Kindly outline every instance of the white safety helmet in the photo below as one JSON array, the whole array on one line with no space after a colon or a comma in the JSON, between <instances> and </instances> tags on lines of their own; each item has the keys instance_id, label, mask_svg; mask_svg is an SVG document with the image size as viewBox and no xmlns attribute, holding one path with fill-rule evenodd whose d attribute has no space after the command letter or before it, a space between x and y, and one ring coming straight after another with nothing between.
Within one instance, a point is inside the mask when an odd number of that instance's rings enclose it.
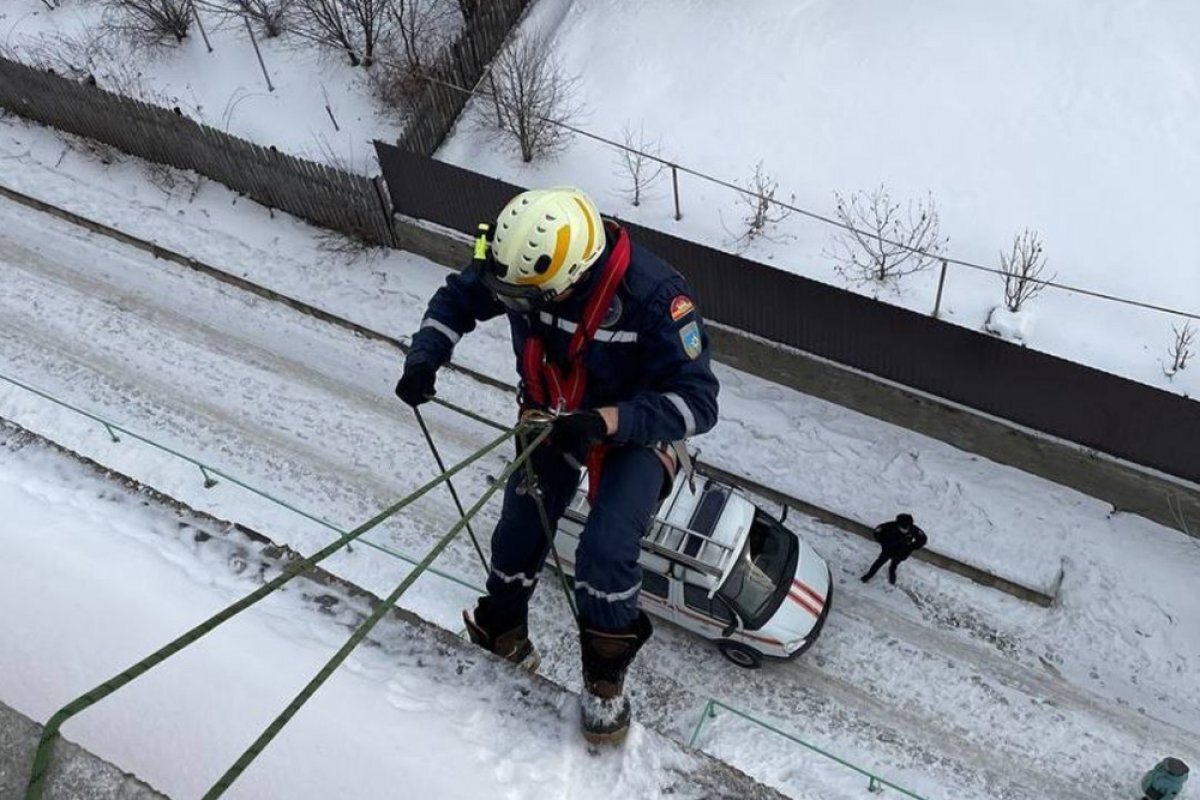
<instances>
[{"instance_id":1,"label":"white safety helmet","mask_svg":"<svg viewBox=\"0 0 1200 800\"><path fill-rule=\"evenodd\" d=\"M569 187L525 191L513 198L501 211L492 230L491 253L492 267L484 272L486 285L510 308L526 310L539 300L547 300L561 294L582 278L605 250L605 233L600 214L589 197L580 190Z\"/></svg>"}]
</instances>

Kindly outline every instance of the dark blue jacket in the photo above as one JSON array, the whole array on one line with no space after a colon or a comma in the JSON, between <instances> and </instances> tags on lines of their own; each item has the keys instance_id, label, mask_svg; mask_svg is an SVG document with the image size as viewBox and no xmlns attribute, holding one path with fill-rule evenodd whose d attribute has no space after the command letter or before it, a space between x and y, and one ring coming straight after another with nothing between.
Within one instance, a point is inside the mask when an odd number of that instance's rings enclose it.
<instances>
[{"instance_id":1,"label":"dark blue jacket","mask_svg":"<svg viewBox=\"0 0 1200 800\"><path fill-rule=\"evenodd\" d=\"M643 444L675 441L710 430L716 422L718 383L711 369L708 338L685 278L655 255L633 243L627 274L595 338L588 344L584 355L589 377L582 408L616 405L620 412L615 441ZM450 360L454 344L480 322L499 316L506 311L480 280L476 265L450 276L431 300L420 330L413 337L408 363L428 363L440 367ZM545 343L548 360L561 365L574 330L608 257L605 253L569 298L531 314L508 314L518 366L527 336L533 333Z\"/></svg>"}]
</instances>

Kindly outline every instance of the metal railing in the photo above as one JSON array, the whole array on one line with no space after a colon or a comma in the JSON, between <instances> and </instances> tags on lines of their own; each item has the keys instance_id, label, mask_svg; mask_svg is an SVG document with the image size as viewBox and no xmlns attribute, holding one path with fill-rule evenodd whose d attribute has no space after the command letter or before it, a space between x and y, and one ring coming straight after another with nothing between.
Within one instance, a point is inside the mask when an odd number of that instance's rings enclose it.
<instances>
[{"instance_id":1,"label":"metal railing","mask_svg":"<svg viewBox=\"0 0 1200 800\"><path fill-rule=\"evenodd\" d=\"M345 536L347 532L339 526L317 515L302 509L246 482L217 467L155 441L124 426L81 408L0 372L0 379L101 425L114 443L121 442L120 433L196 467L203 478L205 489L216 487L219 478L334 532L339 536ZM418 560L383 544L360 538L358 542L413 566L418 565ZM481 594L483 589L455 575L430 567L430 573Z\"/></svg>"},{"instance_id":2,"label":"metal railing","mask_svg":"<svg viewBox=\"0 0 1200 800\"><path fill-rule=\"evenodd\" d=\"M850 762L794 735L773 724L757 718L716 699L709 699L706 703L689 740L689 747L695 748L701 732L708 720L716 718L718 707L736 716L831 760L867 778L869 792L881 792L885 787L890 788L916 800L928 799L877 775L878 774Z\"/></svg>"}]
</instances>

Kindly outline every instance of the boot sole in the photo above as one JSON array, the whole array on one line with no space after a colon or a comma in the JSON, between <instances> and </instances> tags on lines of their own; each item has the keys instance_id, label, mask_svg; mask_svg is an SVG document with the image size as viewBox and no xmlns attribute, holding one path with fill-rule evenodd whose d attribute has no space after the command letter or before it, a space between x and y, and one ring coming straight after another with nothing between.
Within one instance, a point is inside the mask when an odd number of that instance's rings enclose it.
<instances>
[{"instance_id":1,"label":"boot sole","mask_svg":"<svg viewBox=\"0 0 1200 800\"><path fill-rule=\"evenodd\" d=\"M597 732L583 731L583 735L585 739L589 744L598 745L615 746L623 744L628 735L628 726L619 730L605 733Z\"/></svg>"},{"instance_id":2,"label":"boot sole","mask_svg":"<svg viewBox=\"0 0 1200 800\"><path fill-rule=\"evenodd\" d=\"M536 673L539 667L541 662L539 653L535 650L519 662L515 662L518 667L530 673Z\"/></svg>"}]
</instances>

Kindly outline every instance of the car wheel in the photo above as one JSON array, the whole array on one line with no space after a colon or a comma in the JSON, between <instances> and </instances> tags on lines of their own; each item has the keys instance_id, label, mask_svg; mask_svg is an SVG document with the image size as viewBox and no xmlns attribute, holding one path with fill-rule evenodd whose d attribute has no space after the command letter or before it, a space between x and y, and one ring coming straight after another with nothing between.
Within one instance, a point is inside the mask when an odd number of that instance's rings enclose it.
<instances>
[{"instance_id":1,"label":"car wheel","mask_svg":"<svg viewBox=\"0 0 1200 800\"><path fill-rule=\"evenodd\" d=\"M761 667L762 657L758 651L746 645L737 642L727 641L718 642L718 648L725 657L736 665L746 669L757 669Z\"/></svg>"}]
</instances>

